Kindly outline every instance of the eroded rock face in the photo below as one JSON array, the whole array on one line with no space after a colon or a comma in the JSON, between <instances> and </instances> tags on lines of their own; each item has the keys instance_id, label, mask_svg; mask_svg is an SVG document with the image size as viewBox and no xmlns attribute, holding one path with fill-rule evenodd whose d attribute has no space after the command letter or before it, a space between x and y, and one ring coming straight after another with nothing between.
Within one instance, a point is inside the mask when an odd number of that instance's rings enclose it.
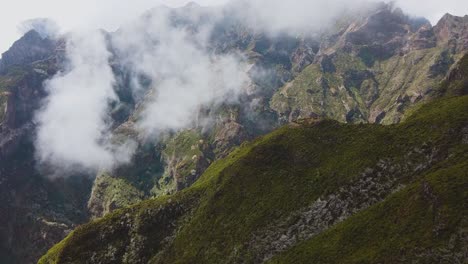
<instances>
[{"instance_id":1,"label":"eroded rock face","mask_svg":"<svg viewBox=\"0 0 468 264\"><path fill-rule=\"evenodd\" d=\"M50 75L32 69L27 71L14 86L10 89L6 109L6 113L4 121L4 125L12 129L18 129L32 120L36 109L40 108L41 98L44 98L46 94L42 85L42 82L46 79L50 77Z\"/></svg>"},{"instance_id":2,"label":"eroded rock face","mask_svg":"<svg viewBox=\"0 0 468 264\"><path fill-rule=\"evenodd\" d=\"M400 9L396 9L391 5L378 5L376 9L363 17L349 22L349 24L345 29L334 36L338 41L328 41L328 45L322 47L322 52L329 54L337 47L333 47L338 43L338 47L348 52L353 52L357 54L365 52L367 56L371 56L377 60L383 60L399 54L403 54L413 50L432 48L436 46L436 39L431 25L429 21L425 19L413 19L408 16Z\"/></svg>"},{"instance_id":3,"label":"eroded rock face","mask_svg":"<svg viewBox=\"0 0 468 264\"><path fill-rule=\"evenodd\" d=\"M219 158L226 156L230 151L233 146L237 146L249 138L246 132L244 127L240 124L233 121L231 121L224 124L215 135L214 146L218 154Z\"/></svg>"},{"instance_id":4,"label":"eroded rock face","mask_svg":"<svg viewBox=\"0 0 468 264\"><path fill-rule=\"evenodd\" d=\"M2 202L0 209L0 258L7 263L35 263L39 257L58 241L64 237L80 223L87 221L86 204L91 186L91 179L81 176L58 180L49 180L36 170L37 166L35 162L33 147L29 135L33 132L26 127L22 131L14 130L11 141L5 145L0 145L1 155L0 160L0 198Z\"/></svg>"},{"instance_id":5,"label":"eroded rock face","mask_svg":"<svg viewBox=\"0 0 468 264\"><path fill-rule=\"evenodd\" d=\"M20 39L14 43L12 47L6 52L2 54L2 58L0 62L0 73L8 67L16 65L23 65L42 60L46 59L53 55L56 43L52 40L47 38L42 38L40 34L33 30L32 30L27 33Z\"/></svg>"},{"instance_id":6,"label":"eroded rock face","mask_svg":"<svg viewBox=\"0 0 468 264\"><path fill-rule=\"evenodd\" d=\"M452 52L460 52L468 50L468 15L463 17L459 17L448 14L446 14L438 23L434 28L437 39L440 44L447 44L451 48Z\"/></svg>"},{"instance_id":7,"label":"eroded rock face","mask_svg":"<svg viewBox=\"0 0 468 264\"><path fill-rule=\"evenodd\" d=\"M279 122L285 123L314 115L331 118L344 122L359 123L376 123L391 124L400 122L409 108L422 101L429 100L439 88L439 84L447 76L466 50L465 40L467 32L465 18L446 15L436 27L432 27L428 20L411 18L391 5L380 4L370 12L344 22L342 27L322 42L313 62L291 80L286 82L273 96L269 106L279 115Z\"/></svg>"}]
</instances>

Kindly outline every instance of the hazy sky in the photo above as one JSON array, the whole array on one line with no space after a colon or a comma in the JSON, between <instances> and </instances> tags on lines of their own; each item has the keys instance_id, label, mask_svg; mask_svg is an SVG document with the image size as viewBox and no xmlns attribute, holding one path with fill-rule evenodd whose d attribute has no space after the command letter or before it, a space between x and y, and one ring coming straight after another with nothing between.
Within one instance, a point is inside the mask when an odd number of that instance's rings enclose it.
<instances>
[{"instance_id":1,"label":"hazy sky","mask_svg":"<svg viewBox=\"0 0 468 264\"><path fill-rule=\"evenodd\" d=\"M0 53L4 52L16 40L21 36L17 29L17 25L23 21L29 19L41 17L51 18L56 21L63 30L67 30L86 27L101 28L112 30L116 28L124 22L137 16L149 8L162 4L173 6L178 6L183 5L190 1L184 0L40 0L4 0L8 3L2 3L2 14L0 17ZM397 0L404 10L415 15L428 17L434 24L444 13L448 12L457 15L463 15L468 14L468 1L464 0ZM202 5L219 5L228 1L226 0L196 0ZM309 3L312 1L323 1L321 0L303 0Z\"/></svg>"},{"instance_id":2,"label":"hazy sky","mask_svg":"<svg viewBox=\"0 0 468 264\"><path fill-rule=\"evenodd\" d=\"M2 3L2 14L0 18L0 54L9 48L14 41L18 39L21 35L17 28L18 24L25 20L36 18L50 18L57 22L63 30L67 30L86 27L99 28L103 28L109 30L114 30L124 22L128 20L133 19L148 9L162 4L170 6L181 6L191 1L183 0L39 0L3 0L7 3ZM197 2L203 5L223 4L224 0L197 0Z\"/></svg>"}]
</instances>

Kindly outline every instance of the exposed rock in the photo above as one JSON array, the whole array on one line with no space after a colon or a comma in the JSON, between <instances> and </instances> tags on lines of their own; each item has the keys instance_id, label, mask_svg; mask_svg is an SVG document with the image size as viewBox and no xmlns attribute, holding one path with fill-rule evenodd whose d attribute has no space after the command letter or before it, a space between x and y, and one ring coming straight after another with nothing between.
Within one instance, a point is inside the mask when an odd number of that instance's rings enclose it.
<instances>
[{"instance_id":1,"label":"exposed rock","mask_svg":"<svg viewBox=\"0 0 468 264\"><path fill-rule=\"evenodd\" d=\"M448 14L446 14L437 24L434 28L435 33L439 44L444 44L449 46L452 52L460 52L468 50L468 15L463 17L459 17Z\"/></svg>"},{"instance_id":2,"label":"exposed rock","mask_svg":"<svg viewBox=\"0 0 468 264\"><path fill-rule=\"evenodd\" d=\"M440 160L435 158L438 154L436 149L431 149L424 145L421 149L415 149L406 155L406 160L420 160L422 163L416 164L408 163L402 166L394 162L387 160L381 160L376 164L375 168L368 168L362 174L354 183L341 187L339 191L325 197L321 197L314 202L308 207L293 213L286 218L276 220L267 227L260 229L258 234L254 234L248 247L253 249L259 254L256 258L256 263L265 262L278 253L287 249L301 241L307 240L313 237L337 223L345 220L352 215L373 205L384 200L390 194L402 189L401 180L398 175L407 175L421 172ZM424 190L425 195L432 200L436 199L432 195L429 187Z\"/></svg>"},{"instance_id":3,"label":"exposed rock","mask_svg":"<svg viewBox=\"0 0 468 264\"><path fill-rule=\"evenodd\" d=\"M55 42L47 38L42 38L38 32L32 30L27 33L20 39L14 43L12 47L6 52L2 54L2 58L0 62L0 72L4 71L8 67L15 65L23 65L42 60L47 59L53 55L55 50Z\"/></svg>"},{"instance_id":4,"label":"exposed rock","mask_svg":"<svg viewBox=\"0 0 468 264\"><path fill-rule=\"evenodd\" d=\"M143 192L139 190L123 179L117 178L113 178L112 176L105 174L101 174L95 179L89 200L88 201L88 207L90 214L94 218L99 218L117 209L134 204L143 200L144 196Z\"/></svg>"},{"instance_id":5,"label":"exposed rock","mask_svg":"<svg viewBox=\"0 0 468 264\"><path fill-rule=\"evenodd\" d=\"M300 44L297 49L293 52L291 57L291 61L293 65L293 71L296 72L301 72L304 68L313 63L315 56L315 55L318 50L317 46L319 45L314 41L302 40Z\"/></svg>"},{"instance_id":6,"label":"exposed rock","mask_svg":"<svg viewBox=\"0 0 468 264\"><path fill-rule=\"evenodd\" d=\"M409 45L409 50L416 50L427 49L435 47L437 45L437 41L433 28L430 24L431 23L428 23L424 25L411 37L410 36Z\"/></svg>"},{"instance_id":7,"label":"exposed rock","mask_svg":"<svg viewBox=\"0 0 468 264\"><path fill-rule=\"evenodd\" d=\"M218 157L223 157L228 154L230 149L234 146L238 146L248 138L248 136L243 126L233 121L231 121L224 124L215 135L214 146L216 150Z\"/></svg>"}]
</instances>

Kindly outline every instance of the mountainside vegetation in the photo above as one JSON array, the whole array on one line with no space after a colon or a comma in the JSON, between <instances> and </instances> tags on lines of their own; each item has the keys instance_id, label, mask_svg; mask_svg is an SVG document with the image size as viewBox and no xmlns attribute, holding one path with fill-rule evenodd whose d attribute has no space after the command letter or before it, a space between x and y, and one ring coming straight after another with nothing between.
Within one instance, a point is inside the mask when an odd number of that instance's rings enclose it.
<instances>
[{"instance_id":1,"label":"mountainside vegetation","mask_svg":"<svg viewBox=\"0 0 468 264\"><path fill-rule=\"evenodd\" d=\"M405 261L420 262L462 262L466 256L466 240L462 233L466 226L466 201L468 137L468 96L438 100L423 106L403 123L391 126L342 124L331 120L305 120L285 126L272 133L241 146L227 157L213 163L193 186L174 195L146 201L128 208L119 210L91 223L81 226L48 252L38 263L231 263L268 261L286 263L307 263L312 260L322 263L348 262L353 263L389 263Z\"/></svg>"}]
</instances>

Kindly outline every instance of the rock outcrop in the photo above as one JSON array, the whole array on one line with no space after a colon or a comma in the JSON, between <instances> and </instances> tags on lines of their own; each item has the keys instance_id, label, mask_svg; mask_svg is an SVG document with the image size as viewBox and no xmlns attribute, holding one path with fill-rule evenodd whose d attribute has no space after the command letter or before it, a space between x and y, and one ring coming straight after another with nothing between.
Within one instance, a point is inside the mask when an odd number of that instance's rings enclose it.
<instances>
[{"instance_id":1,"label":"rock outcrop","mask_svg":"<svg viewBox=\"0 0 468 264\"><path fill-rule=\"evenodd\" d=\"M451 51L455 53L458 52L465 52L468 48L468 15L463 17L459 17L448 14L446 14L437 24L434 28L434 31L437 37L438 43L448 45Z\"/></svg>"},{"instance_id":2,"label":"rock outcrop","mask_svg":"<svg viewBox=\"0 0 468 264\"><path fill-rule=\"evenodd\" d=\"M54 55L56 45L55 41L48 38L43 38L37 31L31 30L25 34L22 38L15 42L11 48L7 52L3 53L0 62L0 72L5 71L8 67L15 66L19 66L29 64L38 61L44 60Z\"/></svg>"}]
</instances>

